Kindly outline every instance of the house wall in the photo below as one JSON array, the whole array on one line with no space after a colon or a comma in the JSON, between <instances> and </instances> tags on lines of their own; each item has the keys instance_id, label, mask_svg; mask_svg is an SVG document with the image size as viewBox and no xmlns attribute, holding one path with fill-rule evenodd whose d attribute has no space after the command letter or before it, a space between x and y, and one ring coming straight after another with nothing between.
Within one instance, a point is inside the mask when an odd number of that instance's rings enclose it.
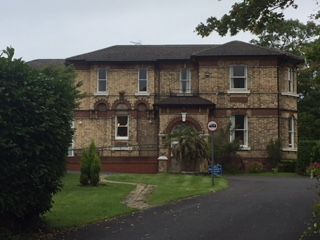
<instances>
[{"instance_id":1,"label":"house wall","mask_svg":"<svg viewBox=\"0 0 320 240\"><path fill-rule=\"evenodd\" d=\"M168 149L164 144L165 137L168 132L168 126L174 123L178 124L181 117L181 112L187 112L187 121L195 122L200 126L202 134L209 135L206 124L211 118L209 109L201 108L180 109L176 108L165 108L157 109L153 106L159 99L180 95L180 72L182 68L190 68L191 75L192 94L199 96L216 104L216 108L214 118L217 122L219 128L228 128L230 121L230 117L237 114L242 114L248 116L248 149L239 151L239 155L243 158L248 166L257 161L262 162L267 166L267 155L266 148L271 139L281 138L285 159L297 159L296 149L288 149L288 117L293 116L297 117L297 96L282 94L287 92L287 68L289 64L281 63L275 58L264 57L256 58L238 58L210 59L205 59L196 61L164 62L136 64L90 64L83 66L75 66L77 73L77 80L82 82L81 90L85 95L75 116L75 149L82 149L88 146L92 139L101 150L101 154L108 159L127 159L148 157L149 161L153 160L152 166L154 169L159 154L169 154ZM118 113L115 109L118 103L125 103L128 107L128 112L130 116L129 139L125 141L115 140L115 117ZM248 93L230 93L230 65L247 65ZM108 72L108 95L97 95L97 72L99 68L106 68ZM139 67L148 67L148 95L138 95L138 71ZM105 112L96 112L95 107L98 102L104 102L109 109ZM147 111L141 113L136 110L139 103L144 103L147 107ZM120 165L115 167L109 166L109 170L121 169Z\"/></svg>"}]
</instances>

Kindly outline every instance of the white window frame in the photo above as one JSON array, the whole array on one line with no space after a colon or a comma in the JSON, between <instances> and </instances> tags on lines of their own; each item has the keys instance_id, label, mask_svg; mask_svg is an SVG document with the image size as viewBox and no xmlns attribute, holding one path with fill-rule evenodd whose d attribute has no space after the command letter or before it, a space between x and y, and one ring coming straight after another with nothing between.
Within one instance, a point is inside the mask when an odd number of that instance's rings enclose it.
<instances>
[{"instance_id":1,"label":"white window frame","mask_svg":"<svg viewBox=\"0 0 320 240\"><path fill-rule=\"evenodd\" d=\"M230 142L233 142L235 139L235 131L238 130L244 131L244 136L243 143L245 144L240 145L240 148L244 150L250 150L248 143L249 139L248 132L248 117L245 115L240 115L239 113L239 115L244 117L244 129L235 129L235 116L237 115L231 116L230 121L231 121L230 138Z\"/></svg>"},{"instance_id":2,"label":"white window frame","mask_svg":"<svg viewBox=\"0 0 320 240\"><path fill-rule=\"evenodd\" d=\"M288 145L290 149L294 149L295 147L295 119L293 116L289 118L289 124L288 133L289 137L288 135L288 141L289 139L291 140L291 144L289 140L288 142Z\"/></svg>"},{"instance_id":3,"label":"white window frame","mask_svg":"<svg viewBox=\"0 0 320 240\"><path fill-rule=\"evenodd\" d=\"M138 93L141 94L148 94L148 87L149 83L148 78L148 68L144 67L145 68L139 68L138 71ZM141 91L140 88L140 81L146 81L146 91ZM146 71L146 79L144 79L140 78L140 72L142 69Z\"/></svg>"},{"instance_id":4,"label":"white window frame","mask_svg":"<svg viewBox=\"0 0 320 240\"><path fill-rule=\"evenodd\" d=\"M107 94L108 86L108 73L107 69L103 68L99 68L97 71L97 95L105 95ZM99 85L101 81L105 81L106 83L106 87L105 91L100 91L99 89ZM105 75L106 75L105 79L100 79L99 73L102 69L103 70L105 71Z\"/></svg>"},{"instance_id":5,"label":"white window frame","mask_svg":"<svg viewBox=\"0 0 320 240\"><path fill-rule=\"evenodd\" d=\"M74 157L74 145L75 147L74 135L72 138L72 141L68 148L67 156L70 157ZM74 131L75 127L75 121L72 121L71 124L70 128L71 126L71 130L72 128Z\"/></svg>"},{"instance_id":6,"label":"white window frame","mask_svg":"<svg viewBox=\"0 0 320 240\"><path fill-rule=\"evenodd\" d=\"M191 69L187 68L184 68L180 70L180 93L187 94L191 93L192 85ZM182 79L182 71L186 71L186 77L187 77L186 79ZM186 91L183 91L183 86L182 82L186 82Z\"/></svg>"},{"instance_id":7,"label":"white window frame","mask_svg":"<svg viewBox=\"0 0 320 240\"><path fill-rule=\"evenodd\" d=\"M129 115L118 115L117 117L116 115L115 122L115 139L118 140L129 140L129 134L130 130L129 132L130 120ZM124 127L127 127L127 136L119 136L117 135L118 131L117 132L118 128L118 117L127 117L127 125Z\"/></svg>"},{"instance_id":8,"label":"white window frame","mask_svg":"<svg viewBox=\"0 0 320 240\"><path fill-rule=\"evenodd\" d=\"M247 91L248 89L248 81L247 66L245 65L231 65L229 69L230 81L230 90L233 91L239 91L239 92L243 91ZM236 78L245 78L245 87L243 88L237 88L233 87L234 85L234 79ZM234 76L234 67L244 67L244 76Z\"/></svg>"},{"instance_id":9,"label":"white window frame","mask_svg":"<svg viewBox=\"0 0 320 240\"><path fill-rule=\"evenodd\" d=\"M295 86L296 72L294 68L290 68L290 66L287 70L287 74L288 88L288 93L295 93Z\"/></svg>"}]
</instances>

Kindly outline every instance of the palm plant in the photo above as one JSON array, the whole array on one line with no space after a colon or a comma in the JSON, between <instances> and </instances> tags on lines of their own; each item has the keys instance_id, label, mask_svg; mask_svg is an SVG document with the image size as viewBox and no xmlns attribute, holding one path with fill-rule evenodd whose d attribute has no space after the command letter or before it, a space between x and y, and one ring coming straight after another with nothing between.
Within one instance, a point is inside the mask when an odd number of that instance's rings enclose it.
<instances>
[{"instance_id":1,"label":"palm plant","mask_svg":"<svg viewBox=\"0 0 320 240\"><path fill-rule=\"evenodd\" d=\"M185 125L182 125L177 128L170 134L168 136L166 142L167 146L171 146L171 151L175 159L180 162L183 170L190 170L194 171L200 161L208 157L208 145L206 140L202 137L201 137L197 131L190 127Z\"/></svg>"}]
</instances>

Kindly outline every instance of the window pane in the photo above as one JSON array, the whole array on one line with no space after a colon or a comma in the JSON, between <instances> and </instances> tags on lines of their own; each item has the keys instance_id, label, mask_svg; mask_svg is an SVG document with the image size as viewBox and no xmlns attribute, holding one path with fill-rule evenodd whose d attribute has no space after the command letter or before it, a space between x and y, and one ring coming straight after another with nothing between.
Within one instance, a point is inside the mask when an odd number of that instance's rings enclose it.
<instances>
[{"instance_id":1,"label":"window pane","mask_svg":"<svg viewBox=\"0 0 320 240\"><path fill-rule=\"evenodd\" d=\"M182 90L181 88L182 92L186 92L187 90L187 82L186 81L182 81L181 84L181 86Z\"/></svg>"},{"instance_id":2,"label":"window pane","mask_svg":"<svg viewBox=\"0 0 320 240\"><path fill-rule=\"evenodd\" d=\"M143 68L139 69L139 79L147 79L147 69L146 68Z\"/></svg>"},{"instance_id":3,"label":"window pane","mask_svg":"<svg viewBox=\"0 0 320 240\"><path fill-rule=\"evenodd\" d=\"M146 92L147 90L147 80L139 80L139 91L142 92Z\"/></svg>"},{"instance_id":4,"label":"window pane","mask_svg":"<svg viewBox=\"0 0 320 240\"><path fill-rule=\"evenodd\" d=\"M233 66L233 76L238 76L242 77L240 76L245 76L245 66Z\"/></svg>"},{"instance_id":5,"label":"window pane","mask_svg":"<svg viewBox=\"0 0 320 240\"><path fill-rule=\"evenodd\" d=\"M244 118L244 116L242 115L235 115L235 129L245 129Z\"/></svg>"},{"instance_id":6,"label":"window pane","mask_svg":"<svg viewBox=\"0 0 320 240\"><path fill-rule=\"evenodd\" d=\"M182 69L181 72L181 80L187 80L187 69Z\"/></svg>"},{"instance_id":7,"label":"window pane","mask_svg":"<svg viewBox=\"0 0 320 240\"><path fill-rule=\"evenodd\" d=\"M245 83L245 78L233 78L233 88L246 88Z\"/></svg>"},{"instance_id":8,"label":"window pane","mask_svg":"<svg viewBox=\"0 0 320 240\"><path fill-rule=\"evenodd\" d=\"M128 117L126 116L118 116L117 118L118 126L126 126L128 122Z\"/></svg>"},{"instance_id":9,"label":"window pane","mask_svg":"<svg viewBox=\"0 0 320 240\"><path fill-rule=\"evenodd\" d=\"M106 70L105 69L101 69L99 70L99 74L98 78L101 79L106 79Z\"/></svg>"},{"instance_id":10,"label":"window pane","mask_svg":"<svg viewBox=\"0 0 320 240\"><path fill-rule=\"evenodd\" d=\"M235 130L235 139L240 145L244 145L244 131L242 130Z\"/></svg>"},{"instance_id":11,"label":"window pane","mask_svg":"<svg viewBox=\"0 0 320 240\"><path fill-rule=\"evenodd\" d=\"M117 130L117 136L122 137L127 137L128 136L127 131L128 128L126 127L118 127Z\"/></svg>"},{"instance_id":12,"label":"window pane","mask_svg":"<svg viewBox=\"0 0 320 240\"><path fill-rule=\"evenodd\" d=\"M99 82L98 91L103 92L107 91L106 90L106 80L100 80L99 79L98 84Z\"/></svg>"}]
</instances>

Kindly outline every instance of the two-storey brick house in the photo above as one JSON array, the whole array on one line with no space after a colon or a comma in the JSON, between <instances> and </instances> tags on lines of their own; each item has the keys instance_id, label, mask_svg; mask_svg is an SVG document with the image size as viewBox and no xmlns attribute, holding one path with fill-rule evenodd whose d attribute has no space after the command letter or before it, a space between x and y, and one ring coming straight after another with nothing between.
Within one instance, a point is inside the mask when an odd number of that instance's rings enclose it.
<instances>
[{"instance_id":1,"label":"two-storey brick house","mask_svg":"<svg viewBox=\"0 0 320 240\"><path fill-rule=\"evenodd\" d=\"M74 66L77 73L77 80L82 82L81 91L86 94L82 100L79 108L75 113L73 150L69 150L70 162L69 167L74 169L79 168L79 160L80 150L86 147L94 140L103 157L103 169L107 171L130 172L158 172L158 156L165 155L169 158L168 170L177 170L176 162L171 159L168 148L164 144L165 137L179 125L186 124L198 130L199 134L208 135L207 125L208 121L214 119L220 128L227 128L231 122L230 141L236 139L242 144L239 154L247 165L258 161L268 165L266 147L271 139L281 139L284 159L297 159L297 117L296 68L303 60L290 54L273 49L264 48L238 41L234 41L221 45L128 45L114 46L66 59L66 63Z\"/></svg>"}]
</instances>

